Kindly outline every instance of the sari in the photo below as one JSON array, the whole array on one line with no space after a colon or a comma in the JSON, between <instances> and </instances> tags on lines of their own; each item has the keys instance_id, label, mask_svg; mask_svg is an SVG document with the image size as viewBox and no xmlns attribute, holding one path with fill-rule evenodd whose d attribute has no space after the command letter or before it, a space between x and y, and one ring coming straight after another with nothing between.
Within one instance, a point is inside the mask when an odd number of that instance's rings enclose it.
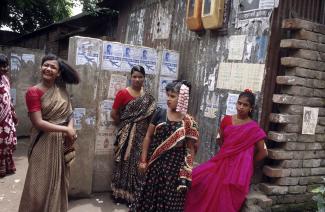
<instances>
[{"instance_id":1,"label":"sari","mask_svg":"<svg viewBox=\"0 0 325 212\"><path fill-rule=\"evenodd\" d=\"M250 181L253 174L254 145L259 141L266 137L265 133L254 120L250 122L242 125L234 125L226 126L224 130L224 142L218 154L207 162L200 165L193 170L193 178L192 187L187 195L185 207L185 212L235 212L239 211L249 191Z\"/></svg>"},{"instance_id":2,"label":"sari","mask_svg":"<svg viewBox=\"0 0 325 212\"><path fill-rule=\"evenodd\" d=\"M139 187L141 180L141 176L138 172L137 168L141 153L142 143L151 119L152 115L156 109L154 97L147 93L129 102L120 112L120 123L115 144L114 160L115 160L113 175L111 186L113 196L116 198L121 198L131 204L134 200L134 193Z\"/></svg>"},{"instance_id":3,"label":"sari","mask_svg":"<svg viewBox=\"0 0 325 212\"><path fill-rule=\"evenodd\" d=\"M150 144L148 155L150 159L149 160L144 183L141 190L137 195L137 199L133 211L139 212L174 211L183 211L185 199L186 190L190 187L192 175L193 159L187 146L188 138L198 144L198 138L199 136L197 124L191 116L185 115L182 121L177 122L168 120L165 111L162 115L166 121L157 124L155 130L152 142Z\"/></svg>"},{"instance_id":4,"label":"sari","mask_svg":"<svg viewBox=\"0 0 325 212\"><path fill-rule=\"evenodd\" d=\"M13 153L16 148L17 142L16 132L14 120L15 118L15 112L11 103L10 90L10 86L9 81L5 75L0 75L0 177L4 177L8 174L13 174L16 170L15 165L13 159Z\"/></svg>"},{"instance_id":5,"label":"sari","mask_svg":"<svg viewBox=\"0 0 325 212\"><path fill-rule=\"evenodd\" d=\"M64 152L67 148L64 141L64 133L60 132L43 132L33 126L31 134L31 144L28 153L29 166L27 172L25 183L19 208L19 212L33 212L37 211L58 212L65 212L68 208L69 167L65 161ZM41 98L41 111L43 119L54 124L67 125L73 111L72 110L71 104L68 93L64 87L59 87L55 85L46 92Z\"/></svg>"}]
</instances>

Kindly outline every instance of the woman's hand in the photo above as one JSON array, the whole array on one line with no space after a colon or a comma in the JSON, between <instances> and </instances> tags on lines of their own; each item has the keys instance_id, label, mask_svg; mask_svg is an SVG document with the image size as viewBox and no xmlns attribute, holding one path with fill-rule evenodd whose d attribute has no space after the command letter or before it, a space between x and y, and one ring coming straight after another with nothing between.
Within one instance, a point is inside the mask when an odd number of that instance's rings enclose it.
<instances>
[{"instance_id":1,"label":"woman's hand","mask_svg":"<svg viewBox=\"0 0 325 212\"><path fill-rule=\"evenodd\" d=\"M138 169L139 172L143 174L146 172L148 164L146 163L148 162L139 162Z\"/></svg>"},{"instance_id":2,"label":"woman's hand","mask_svg":"<svg viewBox=\"0 0 325 212\"><path fill-rule=\"evenodd\" d=\"M77 139L77 135L75 129L73 128L74 127L68 126L66 132L66 138L67 142L71 144L72 145L75 141Z\"/></svg>"}]
</instances>

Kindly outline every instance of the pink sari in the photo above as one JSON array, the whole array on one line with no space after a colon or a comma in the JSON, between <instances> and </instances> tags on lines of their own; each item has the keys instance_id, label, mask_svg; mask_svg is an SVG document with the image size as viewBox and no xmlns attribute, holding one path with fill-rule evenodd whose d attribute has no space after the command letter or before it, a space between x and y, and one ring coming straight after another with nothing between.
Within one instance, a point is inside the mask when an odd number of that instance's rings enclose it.
<instances>
[{"instance_id":1,"label":"pink sari","mask_svg":"<svg viewBox=\"0 0 325 212\"><path fill-rule=\"evenodd\" d=\"M231 125L226 127L224 131L224 143L218 154L208 161L195 168L192 174L192 186L187 195L185 207L185 212L236 212L240 210L241 206L244 201L249 190L250 181L253 173L253 167L254 147L255 143L266 137L266 135L256 122L252 121L251 122L237 126Z\"/></svg>"}]
</instances>

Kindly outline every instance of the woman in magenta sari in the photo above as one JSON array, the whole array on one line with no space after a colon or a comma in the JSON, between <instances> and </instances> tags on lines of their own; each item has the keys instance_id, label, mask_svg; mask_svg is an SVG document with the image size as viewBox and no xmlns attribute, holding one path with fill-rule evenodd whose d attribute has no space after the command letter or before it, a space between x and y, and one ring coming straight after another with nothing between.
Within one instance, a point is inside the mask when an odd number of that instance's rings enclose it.
<instances>
[{"instance_id":1,"label":"woman in magenta sari","mask_svg":"<svg viewBox=\"0 0 325 212\"><path fill-rule=\"evenodd\" d=\"M265 133L251 117L255 101L255 95L247 89L240 94L236 104L237 114L232 116L225 116L221 122L219 131L220 137L219 145L221 145L219 153L207 162L202 164L194 169L192 174L192 186L187 195L185 212L235 212L239 211L249 191L250 180L253 174L254 163L263 159L267 156L267 150L263 139L267 136Z\"/></svg>"}]
</instances>

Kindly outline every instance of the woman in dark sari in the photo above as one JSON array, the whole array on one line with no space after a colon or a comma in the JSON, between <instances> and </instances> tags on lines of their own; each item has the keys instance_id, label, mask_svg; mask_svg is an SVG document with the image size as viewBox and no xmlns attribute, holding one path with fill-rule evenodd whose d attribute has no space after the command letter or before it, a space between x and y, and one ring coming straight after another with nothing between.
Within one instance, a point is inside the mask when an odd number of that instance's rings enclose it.
<instances>
[{"instance_id":1,"label":"woman in dark sari","mask_svg":"<svg viewBox=\"0 0 325 212\"><path fill-rule=\"evenodd\" d=\"M192 117L187 114L187 109L190 85L187 81L175 81L166 85L167 101L168 109L159 109L155 114L149 126L143 145L143 149L139 166L139 170L145 173L145 181L141 191L137 192L137 198L133 210L137 212L176 211L184 211L185 196L188 189L191 185L191 179L193 162L193 158L198 145L198 126Z\"/></svg>"},{"instance_id":2,"label":"woman in dark sari","mask_svg":"<svg viewBox=\"0 0 325 212\"><path fill-rule=\"evenodd\" d=\"M77 137L76 132L73 127L73 121L72 116L73 112L70 99L66 89L66 83L71 84L76 84L80 81L77 72L65 62L54 55L49 54L43 57L41 65L41 75L42 79L40 83L29 88L26 93L26 102L30 119L33 125L31 136L31 143L28 154L29 164L24 187L19 208L19 212L33 212L37 211L56 212L66 212L68 207L69 166L74 157L74 151L73 144Z\"/></svg>"},{"instance_id":3,"label":"woman in dark sari","mask_svg":"<svg viewBox=\"0 0 325 212\"><path fill-rule=\"evenodd\" d=\"M115 98L111 115L115 123L119 128L115 144L115 152L114 156L115 162L115 166L113 172L113 177L111 185L112 192L112 196L115 201L130 204L134 201L134 192L138 189L141 182L141 175L138 173L137 166L140 156L142 147L142 142L146 132L153 113L155 112L156 106L153 96L148 93L143 92L143 88L145 76L145 69L141 66L134 66L131 70L131 85L128 87L118 91Z\"/></svg>"},{"instance_id":4,"label":"woman in dark sari","mask_svg":"<svg viewBox=\"0 0 325 212\"><path fill-rule=\"evenodd\" d=\"M8 58L4 55L0 53L0 178L4 177L9 174L14 174L16 170L15 165L13 159L13 153L16 149L17 141L15 125L17 122L16 114L13 106L11 102L10 91L10 84L7 75L9 71L9 62Z\"/></svg>"}]
</instances>

